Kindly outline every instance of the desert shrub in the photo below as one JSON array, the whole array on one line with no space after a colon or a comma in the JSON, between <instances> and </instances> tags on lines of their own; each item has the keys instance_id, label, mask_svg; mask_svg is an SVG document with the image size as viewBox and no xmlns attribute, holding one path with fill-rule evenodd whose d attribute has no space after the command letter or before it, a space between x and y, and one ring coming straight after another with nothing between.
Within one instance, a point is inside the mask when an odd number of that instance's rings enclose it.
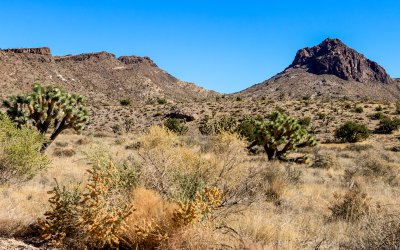
<instances>
[{"instance_id":1,"label":"desert shrub","mask_svg":"<svg viewBox=\"0 0 400 250\"><path fill-rule=\"evenodd\" d=\"M334 167L333 168L338 166L337 161L337 157L336 159L335 155L325 154L317 153L315 156L315 158L313 164L310 166L313 168L317 168L328 169L332 167Z\"/></svg>"},{"instance_id":2,"label":"desert shrub","mask_svg":"<svg viewBox=\"0 0 400 250\"><path fill-rule=\"evenodd\" d=\"M260 121L255 121L256 131L256 139L248 148L250 149L257 145L264 147L269 160L278 159L285 160L289 152L294 151L301 147L314 146L317 144L313 136L308 134L307 131L300 126L295 118L281 114L278 110L269 114L268 117L270 121L265 123ZM304 156L299 158L306 157Z\"/></svg>"},{"instance_id":3,"label":"desert shrub","mask_svg":"<svg viewBox=\"0 0 400 250\"><path fill-rule=\"evenodd\" d=\"M119 233L120 240L124 249L154 249L158 247L177 229L172 219L175 209L177 209L177 204L163 200L159 194L153 191L142 187L139 187L132 190L130 194L131 205L135 208L125 221L125 227Z\"/></svg>"},{"instance_id":4,"label":"desert shrub","mask_svg":"<svg viewBox=\"0 0 400 250\"><path fill-rule=\"evenodd\" d=\"M55 148L53 152L53 156L54 155L58 157L71 157L76 154L76 151L74 149L70 148Z\"/></svg>"},{"instance_id":5,"label":"desert shrub","mask_svg":"<svg viewBox=\"0 0 400 250\"><path fill-rule=\"evenodd\" d=\"M376 112L376 113L368 115L369 118L373 120L380 120L385 118L388 117L381 112Z\"/></svg>"},{"instance_id":6,"label":"desert shrub","mask_svg":"<svg viewBox=\"0 0 400 250\"><path fill-rule=\"evenodd\" d=\"M298 119L298 123L304 128L306 128L310 125L311 121L311 117L305 117Z\"/></svg>"},{"instance_id":7,"label":"desert shrub","mask_svg":"<svg viewBox=\"0 0 400 250\"><path fill-rule=\"evenodd\" d=\"M162 98L158 98L157 101L157 103L162 105L163 104L167 104L167 100Z\"/></svg>"},{"instance_id":8,"label":"desert shrub","mask_svg":"<svg viewBox=\"0 0 400 250\"><path fill-rule=\"evenodd\" d=\"M324 113L318 113L317 115L320 120L324 120L326 118L326 114Z\"/></svg>"},{"instance_id":9,"label":"desert shrub","mask_svg":"<svg viewBox=\"0 0 400 250\"><path fill-rule=\"evenodd\" d=\"M335 137L343 141L352 142L356 142L364 140L368 138L370 133L366 126L361 124L356 123L356 122L349 121L344 124L335 130Z\"/></svg>"},{"instance_id":10,"label":"desert shrub","mask_svg":"<svg viewBox=\"0 0 400 250\"><path fill-rule=\"evenodd\" d=\"M120 104L123 106L127 106L131 105L131 100L127 99L124 99L120 101Z\"/></svg>"},{"instance_id":11,"label":"desert shrub","mask_svg":"<svg viewBox=\"0 0 400 250\"><path fill-rule=\"evenodd\" d=\"M118 124L113 124L115 125L111 126L111 128L113 132L113 133L117 134L121 132L121 126Z\"/></svg>"},{"instance_id":12,"label":"desert shrub","mask_svg":"<svg viewBox=\"0 0 400 250\"><path fill-rule=\"evenodd\" d=\"M345 194L334 193L334 200L330 203L329 209L331 212L331 219L342 219L348 221L356 221L360 219L360 218L368 213L370 206L370 200L365 192L364 192L358 187L354 186L348 190Z\"/></svg>"},{"instance_id":13,"label":"desert shrub","mask_svg":"<svg viewBox=\"0 0 400 250\"><path fill-rule=\"evenodd\" d=\"M311 95L310 94L306 94L308 95L302 96L303 101L304 100L310 100L311 99Z\"/></svg>"},{"instance_id":14,"label":"desert shrub","mask_svg":"<svg viewBox=\"0 0 400 250\"><path fill-rule=\"evenodd\" d=\"M242 101L244 99L242 97L238 96L236 99L236 101Z\"/></svg>"},{"instance_id":15,"label":"desert shrub","mask_svg":"<svg viewBox=\"0 0 400 250\"><path fill-rule=\"evenodd\" d=\"M254 124L255 119L256 120L261 120L259 119L248 116L246 116L242 119L244 120L240 122L236 129L236 132L240 134L239 135L245 138L249 141L254 141L255 139L255 134L256 128Z\"/></svg>"},{"instance_id":16,"label":"desert shrub","mask_svg":"<svg viewBox=\"0 0 400 250\"><path fill-rule=\"evenodd\" d=\"M382 106L380 105L374 109L376 110L374 111L378 111L379 112L383 110Z\"/></svg>"},{"instance_id":17,"label":"desert shrub","mask_svg":"<svg viewBox=\"0 0 400 250\"><path fill-rule=\"evenodd\" d=\"M351 109L351 104L347 103L344 105L344 109Z\"/></svg>"},{"instance_id":18,"label":"desert shrub","mask_svg":"<svg viewBox=\"0 0 400 250\"><path fill-rule=\"evenodd\" d=\"M165 127L171 131L179 135L183 135L187 133L188 129L187 125L186 127L185 125L186 121L183 119L173 118L169 118L164 124Z\"/></svg>"},{"instance_id":19,"label":"desert shrub","mask_svg":"<svg viewBox=\"0 0 400 250\"><path fill-rule=\"evenodd\" d=\"M4 101L3 105L8 109L7 113L12 120L14 122L19 126L17 127L27 126L31 128L36 128L41 134L46 135L49 129L52 130L49 137L43 144L41 150L44 151L56 138L61 132L67 129L73 129L78 132L82 130L89 119L88 115L88 111L86 107L86 101L83 96L76 94L68 94L63 88L50 86L43 87L36 81L33 86L33 92L29 94L25 94L17 96L11 96L8 101Z\"/></svg>"},{"instance_id":20,"label":"desert shrub","mask_svg":"<svg viewBox=\"0 0 400 250\"><path fill-rule=\"evenodd\" d=\"M43 141L43 135L37 131L29 129L25 127L18 128L8 117L4 116L2 119L0 116L0 182L17 181L24 181L32 178L41 170L46 169L49 163L47 158L40 153Z\"/></svg>"},{"instance_id":21,"label":"desert shrub","mask_svg":"<svg viewBox=\"0 0 400 250\"><path fill-rule=\"evenodd\" d=\"M398 130L400 125L400 119L397 118L391 119L387 117L386 117L382 119L381 119L378 125L375 130L376 133L383 134L390 134L394 131Z\"/></svg>"},{"instance_id":22,"label":"desert shrub","mask_svg":"<svg viewBox=\"0 0 400 250\"><path fill-rule=\"evenodd\" d=\"M68 190L64 187L61 188L57 183L53 190L49 192L52 196L49 200L52 209L45 213L45 219L38 219L40 229L41 239L47 241L57 246L69 244L74 240L79 240L91 248L95 248L114 247L119 245L118 233L124 225L123 220L131 214L132 207L121 202L116 202L112 197L114 184L111 180L114 172L114 165L110 163L108 169L104 171L100 166L94 166L88 171L89 175L87 184L84 191L80 191L77 187L72 190Z\"/></svg>"},{"instance_id":23,"label":"desert shrub","mask_svg":"<svg viewBox=\"0 0 400 250\"><path fill-rule=\"evenodd\" d=\"M354 111L357 113L363 113L364 111L362 107L356 107Z\"/></svg>"},{"instance_id":24,"label":"desert shrub","mask_svg":"<svg viewBox=\"0 0 400 250\"><path fill-rule=\"evenodd\" d=\"M396 107L395 114L400 114L400 101L396 101Z\"/></svg>"},{"instance_id":25,"label":"desert shrub","mask_svg":"<svg viewBox=\"0 0 400 250\"><path fill-rule=\"evenodd\" d=\"M230 117L226 115L224 115L219 117L212 123L208 123L209 119L206 119L206 118L202 120L199 127L199 131L204 135L218 134L225 131L226 132L233 132L237 129L238 123L237 119L233 118L235 117Z\"/></svg>"},{"instance_id":26,"label":"desert shrub","mask_svg":"<svg viewBox=\"0 0 400 250\"><path fill-rule=\"evenodd\" d=\"M400 215L396 212L379 209L379 210L364 217L359 223L359 228L362 228L362 230L350 230L349 232L348 239L340 244L343 249L400 249Z\"/></svg>"}]
</instances>

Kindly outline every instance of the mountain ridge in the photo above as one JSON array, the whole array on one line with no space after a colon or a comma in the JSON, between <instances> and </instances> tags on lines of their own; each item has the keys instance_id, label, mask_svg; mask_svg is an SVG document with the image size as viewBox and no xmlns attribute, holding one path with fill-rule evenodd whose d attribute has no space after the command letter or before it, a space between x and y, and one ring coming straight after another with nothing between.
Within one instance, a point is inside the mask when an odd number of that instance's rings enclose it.
<instances>
[{"instance_id":1,"label":"mountain ridge","mask_svg":"<svg viewBox=\"0 0 400 250\"><path fill-rule=\"evenodd\" d=\"M293 98L297 98L305 95L318 96L328 96L336 98L346 97L353 98L366 98L395 100L400 98L400 80L391 78L386 72L385 69L375 62L367 58L362 54L344 44L342 41L336 38L327 38L319 44L312 47L306 47L297 51L296 55L293 61L286 69L267 80L249 87L244 90L234 93L237 97L239 95L250 98L258 98L262 96L272 98L276 98L284 93Z\"/></svg>"}]
</instances>

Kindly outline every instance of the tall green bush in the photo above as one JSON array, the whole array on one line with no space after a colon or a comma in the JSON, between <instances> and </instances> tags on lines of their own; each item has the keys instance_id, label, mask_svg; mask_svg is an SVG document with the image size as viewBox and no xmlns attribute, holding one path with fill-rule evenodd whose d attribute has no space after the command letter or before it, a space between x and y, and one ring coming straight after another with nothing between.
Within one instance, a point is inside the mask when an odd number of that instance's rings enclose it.
<instances>
[{"instance_id":1,"label":"tall green bush","mask_svg":"<svg viewBox=\"0 0 400 250\"><path fill-rule=\"evenodd\" d=\"M335 133L335 137L343 141L348 142L356 142L364 140L368 138L370 133L367 127L364 125L356 123L357 122L348 121L337 129L336 129Z\"/></svg>"},{"instance_id":2,"label":"tall green bush","mask_svg":"<svg viewBox=\"0 0 400 250\"><path fill-rule=\"evenodd\" d=\"M25 127L18 128L7 116L4 116L0 118L0 182L19 181L24 181L32 178L41 170L46 168L49 162L46 157L39 152L43 142L43 135L37 131L29 129Z\"/></svg>"}]
</instances>

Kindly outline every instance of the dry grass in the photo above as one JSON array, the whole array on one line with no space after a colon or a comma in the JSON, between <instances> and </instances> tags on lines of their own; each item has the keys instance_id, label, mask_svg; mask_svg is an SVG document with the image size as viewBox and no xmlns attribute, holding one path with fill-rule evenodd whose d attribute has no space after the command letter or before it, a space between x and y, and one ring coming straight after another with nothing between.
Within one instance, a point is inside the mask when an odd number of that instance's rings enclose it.
<instances>
[{"instance_id":1,"label":"dry grass","mask_svg":"<svg viewBox=\"0 0 400 250\"><path fill-rule=\"evenodd\" d=\"M390 149L399 144L398 133L390 135L374 135L365 142L354 144L322 144L314 150L309 151L311 164L275 163L268 162L263 155L249 155L245 149L246 143L234 135L224 133L217 136L199 136L192 129L187 136L179 137L159 127L151 127L147 133L116 135L99 131L100 137L65 135L60 136L61 145L54 144L49 149L48 156L52 160L51 168L25 183L0 186L0 236L16 236L31 235L36 220L48 209L48 192L54 185L53 178L57 178L61 184L66 186L82 182L81 187L85 185L87 164L82 153L98 145L109 146L110 155L140 166L140 178L136 187L122 198L137 209L126 220L127 228L121 236L123 246L166 249L222 249L229 248L254 249L395 249L400 247L400 220L400 153ZM197 192L202 192L206 186L229 192L223 201L221 210L217 211L209 222L177 227L173 225L173 216L178 200L193 200ZM319 111L327 113L329 107L312 102L307 108L300 100L283 103L275 103L269 105L281 105L293 114L296 107L301 106L303 117ZM337 103L339 114L329 126L330 131L344 120L364 117L375 109L378 104L370 104L361 115L345 109ZM74 144L76 154L69 157L62 157L53 153L59 148L65 149ZM332 137L318 121L313 119L311 126L320 126L316 129L322 131L317 137L327 140ZM360 209L360 213L351 220L347 211L354 211L357 205ZM350 192L355 187L361 187L362 192L358 194ZM251 102L243 101L241 105L252 106ZM213 108L218 109L220 104L211 103ZM369 127L374 127L373 121Z\"/></svg>"}]
</instances>

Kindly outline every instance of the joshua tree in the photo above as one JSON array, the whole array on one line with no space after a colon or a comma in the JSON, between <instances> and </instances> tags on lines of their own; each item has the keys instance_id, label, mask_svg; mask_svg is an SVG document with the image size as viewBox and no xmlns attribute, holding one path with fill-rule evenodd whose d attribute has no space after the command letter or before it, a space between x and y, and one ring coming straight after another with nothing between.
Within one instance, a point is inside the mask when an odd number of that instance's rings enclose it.
<instances>
[{"instance_id":1,"label":"joshua tree","mask_svg":"<svg viewBox=\"0 0 400 250\"><path fill-rule=\"evenodd\" d=\"M7 115L20 127L24 126L37 129L41 133L45 135L48 130L51 129L50 136L43 145L41 149L42 153L50 145L63 130L68 129L73 129L78 132L80 132L88 121L88 112L85 106L85 98L78 94L69 94L63 89L59 87L55 87L50 85L45 87L41 86L37 81L33 85L33 92L29 94L15 95L11 96L8 101L4 101L3 105L7 108Z\"/></svg>"},{"instance_id":2,"label":"joshua tree","mask_svg":"<svg viewBox=\"0 0 400 250\"><path fill-rule=\"evenodd\" d=\"M308 134L308 132L298 124L297 119L289 116L283 115L278 111L268 114L269 122L254 121L255 130L255 139L252 144L248 148L250 149L257 145L263 146L268 156L269 160L277 159L282 160L287 160L286 157L290 151L295 151L299 148L309 146L316 146L317 143L313 136ZM297 158L298 161L304 161L307 156Z\"/></svg>"}]
</instances>

